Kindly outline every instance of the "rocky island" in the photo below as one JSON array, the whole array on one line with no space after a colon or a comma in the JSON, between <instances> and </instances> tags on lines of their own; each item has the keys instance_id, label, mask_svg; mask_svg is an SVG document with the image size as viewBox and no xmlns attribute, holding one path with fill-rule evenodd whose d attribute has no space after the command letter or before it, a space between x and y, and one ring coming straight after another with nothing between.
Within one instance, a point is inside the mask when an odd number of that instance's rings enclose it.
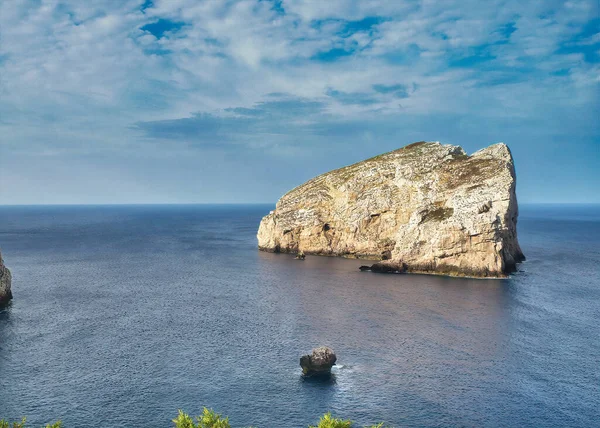
<instances>
[{"instance_id":1,"label":"rocky island","mask_svg":"<svg viewBox=\"0 0 600 428\"><path fill-rule=\"evenodd\" d=\"M478 277L504 277L516 270L516 265L525 259L518 243L516 229L518 213L514 162L509 148L503 143L495 144L469 155L459 146L443 145L437 142L417 142L402 148L316 177L285 194L276 204L276 209L262 219L257 235L259 249L264 251L313 255L339 256L383 261L406 272Z\"/></svg>"},{"instance_id":2,"label":"rocky island","mask_svg":"<svg viewBox=\"0 0 600 428\"><path fill-rule=\"evenodd\" d=\"M313 349L311 354L305 355L300 358L300 365L305 376L321 375L325 376L331 374L331 368L337 362L337 357L335 353L332 349L325 346L321 346Z\"/></svg>"},{"instance_id":3,"label":"rocky island","mask_svg":"<svg viewBox=\"0 0 600 428\"><path fill-rule=\"evenodd\" d=\"M11 287L11 274L4 264L1 254L0 255L0 306L5 304L12 298Z\"/></svg>"}]
</instances>

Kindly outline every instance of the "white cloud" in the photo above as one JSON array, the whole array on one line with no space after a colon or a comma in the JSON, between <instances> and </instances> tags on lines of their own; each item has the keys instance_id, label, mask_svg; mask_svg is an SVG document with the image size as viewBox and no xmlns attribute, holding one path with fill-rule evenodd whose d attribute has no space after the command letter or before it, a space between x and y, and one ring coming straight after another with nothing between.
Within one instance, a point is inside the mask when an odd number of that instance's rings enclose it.
<instances>
[{"instance_id":1,"label":"white cloud","mask_svg":"<svg viewBox=\"0 0 600 428\"><path fill-rule=\"evenodd\" d=\"M513 0L386 1L358 2L349 0L315 1L283 0L278 8L275 2L251 0L235 1L155 0L151 8L141 11L142 0L44 1L13 0L0 3L0 126L2 151L37 156L59 156L63 153L132 152L150 146L157 156L190 147L176 140L166 149L134 126L138 123L183 119L202 113L226 118L228 108L252 108L276 93L321 103L325 106L317 116L302 114L293 120L320 129L354 121L372 120L383 127L404 121L407 116L462 115L477 118L517 118L538 121L558 116L561 111L598 108L598 33L579 36L598 13L597 1L559 2L525 2ZM268 145L258 133L243 139L249 147L270 147L273 153L297 153L281 147L299 142L295 136L268 137ZM161 19L182 24L158 37L140 28ZM412 88L407 98L373 91L375 84ZM348 146L366 141L357 134L356 141L344 134ZM596 55L596 62L587 61L584 48ZM377 129L359 134L377 140ZM333 90L344 96L327 96ZM551 123L559 133L560 123Z\"/></svg>"},{"instance_id":2,"label":"white cloud","mask_svg":"<svg viewBox=\"0 0 600 428\"><path fill-rule=\"evenodd\" d=\"M543 70L546 63L559 68L561 60L570 68L575 67L571 57L550 55L564 39L577 31L573 23L583 23L594 10L582 3L568 3L548 17L542 17L547 11L508 1L496 1L496 8L476 2L422 2L416 9L413 2L383 2L366 4L346 1L328 2L282 2L286 15L279 14L270 2L243 1L230 2L158 1L145 14L140 11L141 1L115 2L66 2L46 1L38 5L26 1L2 3L2 68L6 104L16 105L25 111L43 106L64 105L76 99L94 108L111 108L122 105L132 117L162 110L165 115L238 105L252 105L270 92L286 92L299 96L320 96L329 86L347 92L364 90L375 83L416 82L423 88L438 77L450 76L464 78L464 73L448 72L447 55L465 54L471 48L498 42L503 36L498 33L500 27L514 21L515 31L508 36L508 43L488 48L506 66L521 66L532 58L541 58L535 66ZM340 21L332 21L316 28L311 20L358 20L378 14L387 16L389 20L376 25L372 33L358 31L348 37L339 35ZM179 33L158 40L138 29L158 17L186 23ZM314 55L333 48L356 49L352 60L324 64L308 60ZM380 57L393 54L401 58L412 44L422 51L407 64L393 64ZM148 98L154 98L153 86L160 81L159 93L172 92L166 103L140 103L136 98L145 91ZM427 93L421 89L414 97ZM460 79L446 84L461 84Z\"/></svg>"}]
</instances>

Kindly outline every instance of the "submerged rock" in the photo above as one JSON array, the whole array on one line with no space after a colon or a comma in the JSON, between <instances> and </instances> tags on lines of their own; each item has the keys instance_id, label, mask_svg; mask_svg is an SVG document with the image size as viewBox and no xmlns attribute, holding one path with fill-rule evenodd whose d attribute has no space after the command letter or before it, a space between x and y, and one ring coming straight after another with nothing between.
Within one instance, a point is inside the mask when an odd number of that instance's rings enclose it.
<instances>
[{"instance_id":1,"label":"submerged rock","mask_svg":"<svg viewBox=\"0 0 600 428\"><path fill-rule=\"evenodd\" d=\"M257 235L259 249L264 251L350 257L404 263L407 272L483 277L502 277L517 269L515 265L525 259L517 240L518 205L515 192L516 180L513 158L507 146L500 142L468 156L460 146L444 145L434 142L420 142L319 176L290 191L279 200L274 210L262 219Z\"/></svg>"},{"instance_id":2,"label":"submerged rock","mask_svg":"<svg viewBox=\"0 0 600 428\"><path fill-rule=\"evenodd\" d=\"M325 375L330 374L332 366L335 365L337 358L333 350L327 347L324 346L313 349L311 355L305 355L300 358L300 365L303 371L303 374L308 376L313 375Z\"/></svg>"},{"instance_id":3,"label":"submerged rock","mask_svg":"<svg viewBox=\"0 0 600 428\"><path fill-rule=\"evenodd\" d=\"M0 306L6 303L11 299L12 299L11 284L12 277L10 271L6 267L0 253Z\"/></svg>"}]
</instances>

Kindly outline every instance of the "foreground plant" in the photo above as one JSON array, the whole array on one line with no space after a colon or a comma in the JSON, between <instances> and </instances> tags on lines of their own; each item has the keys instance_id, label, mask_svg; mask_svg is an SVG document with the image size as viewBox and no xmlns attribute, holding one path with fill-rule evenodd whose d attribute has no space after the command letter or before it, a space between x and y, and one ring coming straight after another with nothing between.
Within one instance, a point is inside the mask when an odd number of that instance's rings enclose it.
<instances>
[{"instance_id":1,"label":"foreground plant","mask_svg":"<svg viewBox=\"0 0 600 428\"><path fill-rule=\"evenodd\" d=\"M176 428L231 428L228 417L224 417L211 409L204 407L201 416L196 417L196 421L186 413L181 410L178 411L178 416L172 420ZM307 428L355 428L352 421L333 417L330 411L320 418L318 425L315 426L311 425ZM0 420L0 428L26 428L26 417L19 422L10 422L4 419ZM48 424L43 428L62 428L62 422L58 421L53 424ZM384 424L381 423L364 428L384 428Z\"/></svg>"},{"instance_id":2,"label":"foreground plant","mask_svg":"<svg viewBox=\"0 0 600 428\"><path fill-rule=\"evenodd\" d=\"M352 421L348 420L344 420L332 417L330 412L320 418L318 426L311 426L308 428L352 428Z\"/></svg>"},{"instance_id":3,"label":"foreground plant","mask_svg":"<svg viewBox=\"0 0 600 428\"><path fill-rule=\"evenodd\" d=\"M352 428L353 424L351 420L345 420L333 417L330 412L329 412L320 418L318 426L309 426L309 428ZM364 428L384 428L383 422L376 425L369 426Z\"/></svg>"},{"instance_id":4,"label":"foreground plant","mask_svg":"<svg viewBox=\"0 0 600 428\"><path fill-rule=\"evenodd\" d=\"M21 422L13 422L12 424L12 428L24 428L26 420L26 418L23 418ZM7 420L3 419L1 420L0 421L0 428L11 428L11 425Z\"/></svg>"},{"instance_id":5,"label":"foreground plant","mask_svg":"<svg viewBox=\"0 0 600 428\"><path fill-rule=\"evenodd\" d=\"M13 422L12 424L8 422L8 421L4 419L0 420L0 428L25 428L26 420L24 416L21 421L22 422ZM58 421L53 424L48 424L44 427L46 428L62 428L62 421Z\"/></svg>"},{"instance_id":6,"label":"foreground plant","mask_svg":"<svg viewBox=\"0 0 600 428\"><path fill-rule=\"evenodd\" d=\"M177 418L173 420L176 428L231 428L228 417L223 419L221 415L215 412L211 409L204 407L202 415L196 418L198 424L195 424L192 418L187 414L181 410L180 410Z\"/></svg>"}]
</instances>

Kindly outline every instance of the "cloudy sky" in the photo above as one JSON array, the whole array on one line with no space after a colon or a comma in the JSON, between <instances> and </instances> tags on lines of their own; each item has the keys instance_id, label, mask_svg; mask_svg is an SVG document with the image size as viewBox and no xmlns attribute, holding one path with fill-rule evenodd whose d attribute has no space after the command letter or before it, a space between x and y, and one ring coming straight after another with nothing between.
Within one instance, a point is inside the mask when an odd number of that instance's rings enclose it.
<instances>
[{"instance_id":1,"label":"cloudy sky","mask_svg":"<svg viewBox=\"0 0 600 428\"><path fill-rule=\"evenodd\" d=\"M317 174L422 140L462 145L469 153L501 140L511 147L516 161L520 202L600 202L600 13L598 0L545 1L501 0L390 0L368 1L332 0L205 0L8 0L0 2L0 204L100 203L274 202L284 192Z\"/></svg>"}]
</instances>

